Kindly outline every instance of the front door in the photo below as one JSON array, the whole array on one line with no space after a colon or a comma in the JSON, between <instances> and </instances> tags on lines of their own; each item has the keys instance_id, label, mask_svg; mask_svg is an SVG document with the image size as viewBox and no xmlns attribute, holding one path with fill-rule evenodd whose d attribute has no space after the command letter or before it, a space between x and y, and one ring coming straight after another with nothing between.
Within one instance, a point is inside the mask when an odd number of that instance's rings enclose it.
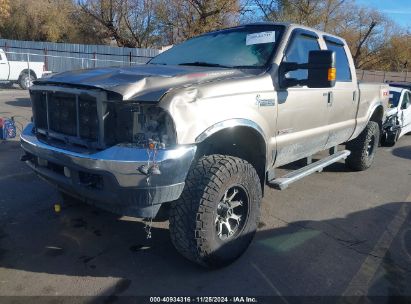
<instances>
[{"instance_id":1,"label":"front door","mask_svg":"<svg viewBox=\"0 0 411 304\"><path fill-rule=\"evenodd\" d=\"M275 162L275 166L277 167L288 163L311 155L323 149L328 139L327 112L328 89L309 88L306 86L296 86L278 91L278 113L276 133L277 147L277 153ZM309 51L314 50L320 50L318 36L314 33L307 31L295 30L292 34L290 42L286 50L283 62L307 63ZM308 73L307 69L288 72L287 78L303 79L307 79Z\"/></svg>"},{"instance_id":2,"label":"front door","mask_svg":"<svg viewBox=\"0 0 411 304\"><path fill-rule=\"evenodd\" d=\"M402 125L401 124L402 129L401 133L404 134L411 132L411 92L407 91L406 91L403 96L400 107L400 111L399 115Z\"/></svg>"},{"instance_id":3,"label":"front door","mask_svg":"<svg viewBox=\"0 0 411 304\"><path fill-rule=\"evenodd\" d=\"M8 80L9 74L9 66L6 57L5 53L2 51L0 51L0 81Z\"/></svg>"}]
</instances>

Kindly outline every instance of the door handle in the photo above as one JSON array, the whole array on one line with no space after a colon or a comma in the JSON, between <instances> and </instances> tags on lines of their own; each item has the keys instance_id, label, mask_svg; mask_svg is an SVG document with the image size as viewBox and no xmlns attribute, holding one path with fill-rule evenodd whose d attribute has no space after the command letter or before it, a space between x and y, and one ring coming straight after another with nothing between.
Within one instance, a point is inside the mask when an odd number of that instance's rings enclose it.
<instances>
[{"instance_id":1,"label":"door handle","mask_svg":"<svg viewBox=\"0 0 411 304\"><path fill-rule=\"evenodd\" d=\"M327 102L328 106L332 106L333 102L333 92L331 91L329 92L328 93L328 97Z\"/></svg>"}]
</instances>

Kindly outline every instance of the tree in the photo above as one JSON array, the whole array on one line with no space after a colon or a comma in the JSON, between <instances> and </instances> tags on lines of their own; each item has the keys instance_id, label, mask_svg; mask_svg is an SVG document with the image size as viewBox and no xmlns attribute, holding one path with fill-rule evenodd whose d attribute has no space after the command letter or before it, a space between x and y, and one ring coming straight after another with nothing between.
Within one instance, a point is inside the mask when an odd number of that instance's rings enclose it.
<instances>
[{"instance_id":1,"label":"tree","mask_svg":"<svg viewBox=\"0 0 411 304\"><path fill-rule=\"evenodd\" d=\"M104 27L107 36L115 40L118 46L125 47L150 47L154 45L157 39L156 29L155 6L155 0L79 0L78 3L84 13L90 16Z\"/></svg>"},{"instance_id":2,"label":"tree","mask_svg":"<svg viewBox=\"0 0 411 304\"><path fill-rule=\"evenodd\" d=\"M2 21L10 16L10 5L9 0L0 0L0 23L1 25Z\"/></svg>"},{"instance_id":3,"label":"tree","mask_svg":"<svg viewBox=\"0 0 411 304\"><path fill-rule=\"evenodd\" d=\"M292 22L309 26L315 26L322 29L327 29L331 19L333 18L338 11L338 8L347 0L254 0L255 6L259 9L266 20L277 21Z\"/></svg>"},{"instance_id":4,"label":"tree","mask_svg":"<svg viewBox=\"0 0 411 304\"><path fill-rule=\"evenodd\" d=\"M174 44L202 33L227 27L238 24L240 11L240 3L236 0L159 0L157 7L157 16L159 20L161 32L164 33L164 44Z\"/></svg>"},{"instance_id":5,"label":"tree","mask_svg":"<svg viewBox=\"0 0 411 304\"><path fill-rule=\"evenodd\" d=\"M381 52L389 45L389 37L393 36L395 31L395 27L392 22L379 12L373 9L357 6L351 3L342 14L340 22L334 27L332 32L342 37L347 41L354 59L355 66L358 68L364 69L373 67L374 69L380 67L382 62Z\"/></svg>"},{"instance_id":6,"label":"tree","mask_svg":"<svg viewBox=\"0 0 411 304\"><path fill-rule=\"evenodd\" d=\"M388 46L383 49L380 54L381 62L380 66L382 70L391 71L411 71L411 33L400 29L398 29L397 34L389 38Z\"/></svg>"},{"instance_id":7,"label":"tree","mask_svg":"<svg viewBox=\"0 0 411 304\"><path fill-rule=\"evenodd\" d=\"M0 29L1 36L9 39L41 41L62 42L88 41L98 42L98 39L86 39L79 30L81 23L79 20L85 20L78 13L78 9L71 0L14 0L9 2L4 0L0 0L0 4L8 3L8 14L1 18ZM97 37L93 32L93 28L89 27L87 34L88 37Z\"/></svg>"}]
</instances>

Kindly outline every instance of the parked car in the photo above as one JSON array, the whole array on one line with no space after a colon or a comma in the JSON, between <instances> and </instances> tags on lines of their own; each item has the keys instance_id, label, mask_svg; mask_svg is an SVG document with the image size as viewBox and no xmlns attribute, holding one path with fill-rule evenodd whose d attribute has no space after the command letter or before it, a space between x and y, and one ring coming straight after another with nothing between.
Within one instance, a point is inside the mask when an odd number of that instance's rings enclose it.
<instances>
[{"instance_id":1,"label":"parked car","mask_svg":"<svg viewBox=\"0 0 411 304\"><path fill-rule=\"evenodd\" d=\"M169 217L172 242L179 252L188 259L207 267L223 266L235 260L246 250L254 236L260 216L260 205L266 183L278 189L284 189L290 184L339 160L346 159L346 165L353 170L367 170L374 161L388 97L388 84L357 83L356 72L348 46L342 38L300 25L277 23L258 23L212 32L193 38L162 53L145 65L66 72L36 81L30 89L34 122L27 126L21 136L21 144L25 154L22 159L40 176L56 186L65 198L74 197L121 214L145 218ZM276 168L304 158L308 165L284 176L277 176ZM331 155L311 164L311 155L327 149ZM346 150L337 151L338 144L345 144Z\"/></svg>"},{"instance_id":2,"label":"parked car","mask_svg":"<svg viewBox=\"0 0 411 304\"><path fill-rule=\"evenodd\" d=\"M23 89L28 89L32 85L33 81L43 76L44 66L43 62L37 62L17 61L10 61L8 60L5 52L0 48L0 82L7 83L17 83Z\"/></svg>"},{"instance_id":3,"label":"parked car","mask_svg":"<svg viewBox=\"0 0 411 304\"><path fill-rule=\"evenodd\" d=\"M387 118L383 126L382 144L388 146L394 146L397 141L405 134L411 132L411 90L400 87L396 87L390 86L389 107L386 114Z\"/></svg>"},{"instance_id":4,"label":"parked car","mask_svg":"<svg viewBox=\"0 0 411 304\"><path fill-rule=\"evenodd\" d=\"M410 90L411 90L411 82L407 82L403 81L404 82L388 82L389 86L391 87L395 87L404 88Z\"/></svg>"}]
</instances>

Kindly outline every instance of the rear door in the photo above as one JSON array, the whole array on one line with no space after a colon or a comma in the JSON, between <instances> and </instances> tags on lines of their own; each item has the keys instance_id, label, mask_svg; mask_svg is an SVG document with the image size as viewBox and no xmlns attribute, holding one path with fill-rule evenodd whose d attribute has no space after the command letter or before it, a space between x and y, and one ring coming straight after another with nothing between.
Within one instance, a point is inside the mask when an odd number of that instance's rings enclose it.
<instances>
[{"instance_id":1,"label":"rear door","mask_svg":"<svg viewBox=\"0 0 411 304\"><path fill-rule=\"evenodd\" d=\"M2 51L0 51L0 81L8 80L9 78L9 67L7 59L5 53Z\"/></svg>"},{"instance_id":2,"label":"rear door","mask_svg":"<svg viewBox=\"0 0 411 304\"><path fill-rule=\"evenodd\" d=\"M275 166L280 166L288 163L311 155L323 149L328 139L327 112L327 89L317 88L309 88L306 86L296 86L278 90L278 113L276 133L277 145L277 153ZM321 50L317 33L301 29L295 29L292 34L285 52L282 62L286 62L307 63L309 51L314 50ZM308 70L298 70L287 73L287 78L303 79L307 79L308 74Z\"/></svg>"},{"instance_id":3,"label":"rear door","mask_svg":"<svg viewBox=\"0 0 411 304\"><path fill-rule=\"evenodd\" d=\"M327 49L335 52L336 56L336 70L337 74L335 87L329 89L329 99L327 112L327 116L329 127L329 137L327 141L326 148L332 147L346 141L350 138L354 131L356 123L356 115L358 103L358 87L354 71L351 71L349 59L350 53L344 42L334 37L323 36Z\"/></svg>"}]
</instances>

